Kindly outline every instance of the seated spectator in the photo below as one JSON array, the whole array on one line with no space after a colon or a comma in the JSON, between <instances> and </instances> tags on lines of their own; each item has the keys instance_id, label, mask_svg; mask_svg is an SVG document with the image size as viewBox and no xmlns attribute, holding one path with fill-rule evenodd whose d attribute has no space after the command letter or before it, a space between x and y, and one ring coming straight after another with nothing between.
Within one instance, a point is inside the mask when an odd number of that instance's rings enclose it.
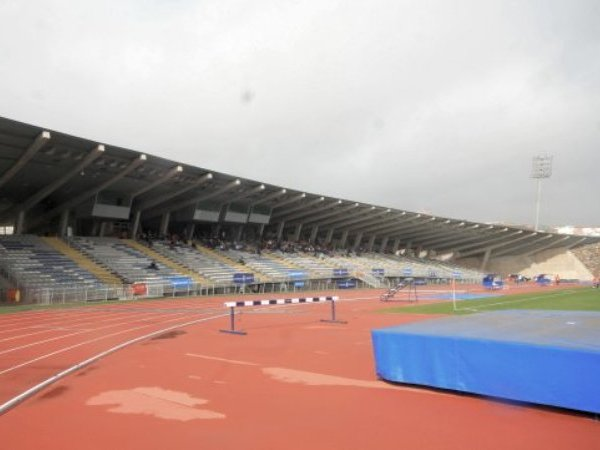
<instances>
[{"instance_id":1,"label":"seated spectator","mask_svg":"<svg viewBox=\"0 0 600 450\"><path fill-rule=\"evenodd\" d=\"M152 261L148 267L147 268L147 269L152 270L159 270L159 268L156 263L155 261Z\"/></svg>"}]
</instances>

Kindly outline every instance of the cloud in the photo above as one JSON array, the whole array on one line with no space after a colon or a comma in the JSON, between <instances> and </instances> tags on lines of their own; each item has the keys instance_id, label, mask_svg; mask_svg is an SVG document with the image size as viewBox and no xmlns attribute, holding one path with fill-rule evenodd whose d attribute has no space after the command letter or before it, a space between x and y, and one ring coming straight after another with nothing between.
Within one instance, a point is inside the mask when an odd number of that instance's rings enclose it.
<instances>
[{"instance_id":1,"label":"cloud","mask_svg":"<svg viewBox=\"0 0 600 450\"><path fill-rule=\"evenodd\" d=\"M20 2L6 0L0 4L4 25L0 31L0 115L195 165L303 190L410 210L426 210L439 215L489 221L532 223L535 185L528 177L532 155L545 152L555 156L554 176L544 184L542 222L550 224L600 224L600 209L589 206L597 203L600 130L600 33L597 26L600 8L596 1L549 2L407 1L340 2L212 1L203 2L123 1L112 5L64 0Z\"/></svg>"}]
</instances>

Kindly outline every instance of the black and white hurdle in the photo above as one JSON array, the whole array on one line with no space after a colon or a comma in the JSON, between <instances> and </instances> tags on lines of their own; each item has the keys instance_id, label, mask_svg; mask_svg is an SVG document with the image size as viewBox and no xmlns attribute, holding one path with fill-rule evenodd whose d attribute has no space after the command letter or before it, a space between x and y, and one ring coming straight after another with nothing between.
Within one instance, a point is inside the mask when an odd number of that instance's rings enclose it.
<instances>
[{"instance_id":1,"label":"black and white hurdle","mask_svg":"<svg viewBox=\"0 0 600 450\"><path fill-rule=\"evenodd\" d=\"M340 298L337 296L323 296L321 297L314 297L296 298L282 299L254 300L225 302L224 306L230 309L230 329L221 329L220 331L224 333L243 335L248 334L244 331L238 330L235 329L235 308L243 307L279 305L286 305L324 302L328 301L331 302L331 319L322 319L321 322L336 323L347 323L336 318L335 302Z\"/></svg>"}]
</instances>

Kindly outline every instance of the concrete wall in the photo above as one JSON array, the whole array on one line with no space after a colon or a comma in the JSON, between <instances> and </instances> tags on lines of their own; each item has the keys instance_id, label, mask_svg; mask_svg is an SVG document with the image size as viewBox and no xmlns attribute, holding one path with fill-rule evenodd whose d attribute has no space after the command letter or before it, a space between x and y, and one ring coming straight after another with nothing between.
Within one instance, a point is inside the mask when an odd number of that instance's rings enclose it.
<instances>
[{"instance_id":1,"label":"concrete wall","mask_svg":"<svg viewBox=\"0 0 600 450\"><path fill-rule=\"evenodd\" d=\"M564 249L553 249L542 252L531 257L515 256L509 256L496 258L492 257L488 263L487 272L500 274L504 277L511 273L518 273L530 277L541 273L553 275L557 274L564 279L592 280L593 275L587 267L570 251ZM475 269L479 269L481 264L481 258L467 258L456 262L460 264Z\"/></svg>"}]
</instances>

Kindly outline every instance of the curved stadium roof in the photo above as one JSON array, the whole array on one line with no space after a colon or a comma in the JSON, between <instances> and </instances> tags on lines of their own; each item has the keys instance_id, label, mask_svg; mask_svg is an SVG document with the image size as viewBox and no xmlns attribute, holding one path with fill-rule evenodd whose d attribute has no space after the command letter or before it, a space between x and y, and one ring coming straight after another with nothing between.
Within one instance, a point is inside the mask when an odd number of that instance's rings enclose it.
<instances>
[{"instance_id":1,"label":"curved stadium roof","mask_svg":"<svg viewBox=\"0 0 600 450\"><path fill-rule=\"evenodd\" d=\"M552 248L573 248L600 240L596 238L533 231L516 227L479 223L389 208L309 193L217 172L122 148L104 144L0 117L0 223L12 224L22 220L22 231L33 232L45 231L63 212L74 209L108 191L124 198L127 205L131 205L131 221L138 211L142 222L151 221L167 212L174 214L203 202L224 205L235 203L271 211L268 227L279 229L301 226L304 231L310 229L329 241L334 234L350 245L362 244L376 249L388 245L400 245L443 253L453 252L457 257L479 256L488 251L494 256L532 254Z\"/></svg>"}]
</instances>

